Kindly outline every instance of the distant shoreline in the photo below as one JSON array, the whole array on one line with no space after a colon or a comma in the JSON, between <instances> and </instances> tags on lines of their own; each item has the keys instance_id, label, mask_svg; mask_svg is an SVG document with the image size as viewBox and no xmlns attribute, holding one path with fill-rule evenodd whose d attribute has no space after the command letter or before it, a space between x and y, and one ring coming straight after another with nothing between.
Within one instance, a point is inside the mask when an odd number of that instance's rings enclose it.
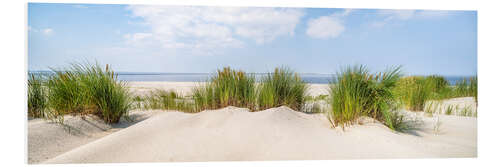
<instances>
[{"instance_id":1,"label":"distant shoreline","mask_svg":"<svg viewBox=\"0 0 500 167\"><path fill-rule=\"evenodd\" d=\"M207 81L210 77L214 76L214 73L175 73L137 72L116 72L117 78L122 81L133 82L131 81L138 82L203 82ZM306 83L313 84L327 84L331 82L335 74L304 73L298 73ZM472 76L444 76L450 83L450 85L455 85L456 82L460 81L464 78L468 78ZM51 71L28 71L28 75L35 74L50 75L54 73ZM268 73L248 73L256 76L257 80L264 76Z\"/></svg>"}]
</instances>

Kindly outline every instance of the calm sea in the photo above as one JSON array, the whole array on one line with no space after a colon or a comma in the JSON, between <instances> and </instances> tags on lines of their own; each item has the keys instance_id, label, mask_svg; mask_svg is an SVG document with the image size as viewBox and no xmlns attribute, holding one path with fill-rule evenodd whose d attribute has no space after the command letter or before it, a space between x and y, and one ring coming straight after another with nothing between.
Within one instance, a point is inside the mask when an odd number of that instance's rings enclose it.
<instances>
[{"instance_id":1,"label":"calm sea","mask_svg":"<svg viewBox=\"0 0 500 167\"><path fill-rule=\"evenodd\" d=\"M182 82L201 82L205 81L210 78L214 74L204 73L150 73L128 72L118 72L116 77L120 80L125 81L159 81ZM334 75L332 74L302 74L300 75L305 82L310 83L321 84L325 84L329 83L332 79ZM468 78L468 76L444 76L449 81L452 86L457 82L462 80L464 77ZM34 71L28 73L47 75L51 75L53 72L43 71ZM257 73L255 75L258 80L267 74Z\"/></svg>"}]
</instances>

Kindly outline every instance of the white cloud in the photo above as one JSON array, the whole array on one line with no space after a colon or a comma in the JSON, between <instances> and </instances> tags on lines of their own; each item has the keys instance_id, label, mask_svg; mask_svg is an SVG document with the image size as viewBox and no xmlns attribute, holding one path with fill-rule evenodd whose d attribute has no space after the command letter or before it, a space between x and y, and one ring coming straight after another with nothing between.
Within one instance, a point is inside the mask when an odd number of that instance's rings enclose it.
<instances>
[{"instance_id":1,"label":"white cloud","mask_svg":"<svg viewBox=\"0 0 500 167\"><path fill-rule=\"evenodd\" d=\"M260 44L272 41L278 37L283 36L293 36L296 27L304 13L298 9L274 8L245 8L201 7L158 6L157 6L132 5L128 7L134 17L139 17L144 19L144 23L151 27L151 37L147 39L161 44L162 47L169 48L196 48L201 49L227 47L240 47L244 44L242 39L250 39ZM126 38L132 40L136 38Z\"/></svg>"},{"instance_id":2,"label":"white cloud","mask_svg":"<svg viewBox=\"0 0 500 167\"><path fill-rule=\"evenodd\" d=\"M48 28L43 29L39 29L29 26L28 27L28 31L35 33L39 33L38 32L42 33L42 34L47 36L52 35L54 31L52 30L54 29Z\"/></svg>"},{"instance_id":3,"label":"white cloud","mask_svg":"<svg viewBox=\"0 0 500 167\"><path fill-rule=\"evenodd\" d=\"M308 28L306 32L309 36L316 38L326 39L327 38L334 38L340 35L345 29L345 28L341 21L337 18L330 16L323 16L316 19L308 21Z\"/></svg>"},{"instance_id":4,"label":"white cloud","mask_svg":"<svg viewBox=\"0 0 500 167\"><path fill-rule=\"evenodd\" d=\"M306 34L310 36L310 37L324 39L331 38L335 38L345 31L345 27L343 23L342 17L348 16L352 11L351 9L347 9L340 13L335 13L331 15L327 16L322 16L308 21L308 27L306 31Z\"/></svg>"},{"instance_id":5,"label":"white cloud","mask_svg":"<svg viewBox=\"0 0 500 167\"><path fill-rule=\"evenodd\" d=\"M386 17L396 19L403 20L407 20L413 17L414 16L416 11L414 10L379 10L378 13L379 15L388 16Z\"/></svg>"},{"instance_id":6,"label":"white cloud","mask_svg":"<svg viewBox=\"0 0 500 167\"><path fill-rule=\"evenodd\" d=\"M130 45L139 46L144 45L147 43L144 43L149 41L148 39L152 38L152 34L150 33L135 33L133 34L126 34L122 36L126 39L126 43Z\"/></svg>"},{"instance_id":7,"label":"white cloud","mask_svg":"<svg viewBox=\"0 0 500 167\"><path fill-rule=\"evenodd\" d=\"M45 35L49 35L53 34L53 29L49 28L45 28L47 29L42 29L41 32Z\"/></svg>"},{"instance_id":8,"label":"white cloud","mask_svg":"<svg viewBox=\"0 0 500 167\"><path fill-rule=\"evenodd\" d=\"M374 21L371 26L378 27L382 27L387 24L396 21L403 21L413 19L424 19L437 18L441 18L449 16L451 13L450 11L438 10L379 10L377 11L378 15L382 16L383 18L382 20Z\"/></svg>"},{"instance_id":9,"label":"white cloud","mask_svg":"<svg viewBox=\"0 0 500 167\"><path fill-rule=\"evenodd\" d=\"M418 17L423 18L441 18L451 16L453 12L449 11L441 10L423 10L418 12Z\"/></svg>"}]
</instances>

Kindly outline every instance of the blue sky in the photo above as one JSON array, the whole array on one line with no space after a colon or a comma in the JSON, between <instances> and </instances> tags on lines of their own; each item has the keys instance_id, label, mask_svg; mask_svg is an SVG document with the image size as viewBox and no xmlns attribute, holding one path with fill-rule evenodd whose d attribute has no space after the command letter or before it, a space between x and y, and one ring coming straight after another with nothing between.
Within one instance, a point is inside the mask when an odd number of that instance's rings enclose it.
<instances>
[{"instance_id":1,"label":"blue sky","mask_svg":"<svg viewBox=\"0 0 500 167\"><path fill-rule=\"evenodd\" d=\"M475 11L384 10L360 9L277 8L230 8L212 7L121 5L28 3L28 70L46 70L50 67L63 67L73 62L96 61L102 64L111 64L115 71L140 72L212 72L219 68L227 66L252 72L267 72L278 66L287 66L301 73L334 73L346 65L366 64L372 71L380 71L391 65L402 65L406 75L475 75L477 71L477 15Z\"/></svg>"}]
</instances>

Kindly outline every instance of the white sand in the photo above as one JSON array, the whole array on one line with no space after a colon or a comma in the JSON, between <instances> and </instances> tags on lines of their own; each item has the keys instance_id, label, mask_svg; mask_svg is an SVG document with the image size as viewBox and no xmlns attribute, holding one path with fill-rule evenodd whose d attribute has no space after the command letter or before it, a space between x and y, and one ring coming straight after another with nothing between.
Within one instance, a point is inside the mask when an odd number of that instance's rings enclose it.
<instances>
[{"instance_id":1,"label":"white sand","mask_svg":"<svg viewBox=\"0 0 500 167\"><path fill-rule=\"evenodd\" d=\"M96 120L85 122L78 118L67 118L66 123L77 129L69 133L57 124L52 124L42 120L28 120L29 163L62 163L113 162L157 162L180 161L207 161L272 160L355 159L378 158L428 158L451 157L477 157L477 119L473 117L450 116L435 114L430 118L421 113L406 113L411 117L417 118L423 122L423 126L406 134L393 132L383 125L374 121L348 128L344 131L338 128L332 129L323 114L305 114L282 107L253 113L243 108L228 107L223 109L192 114L177 112L163 112L135 111L137 118L133 123L122 122L121 124L110 126ZM128 84L134 93L140 95L155 89L174 90L185 95L189 94L192 88L199 84L192 82L132 82ZM315 96L328 93L327 85L311 84L308 94ZM445 104L469 104L472 98L461 98L444 101Z\"/></svg>"},{"instance_id":2,"label":"white sand","mask_svg":"<svg viewBox=\"0 0 500 167\"><path fill-rule=\"evenodd\" d=\"M123 120L118 124L108 125L101 120L92 116L86 116L83 118L76 116L65 116L63 124L61 124L41 119L28 120L28 163L38 163L46 160L98 139L124 128L128 127L136 123L146 119L160 111L131 111L130 114L131 122Z\"/></svg>"},{"instance_id":3,"label":"white sand","mask_svg":"<svg viewBox=\"0 0 500 167\"><path fill-rule=\"evenodd\" d=\"M426 105L427 109L432 111L435 113L445 114L448 109L451 111L451 115L466 115L471 116L475 115L477 107L476 108L477 105L473 97L462 97L460 98L456 98L448 99L440 101L431 101L426 103Z\"/></svg>"},{"instance_id":4,"label":"white sand","mask_svg":"<svg viewBox=\"0 0 500 167\"><path fill-rule=\"evenodd\" d=\"M434 118L422 117L426 125L410 134L395 133L378 122L371 122L349 128L343 133L339 128L335 129L330 128L326 119L320 114L307 114L294 111L286 107L281 107L253 113L243 108L228 107L223 109L192 114L177 112L166 112L83 146L70 151L47 161L44 163L69 163L142 162L195 161L208 161L301 160L351 159L382 158L427 158L450 157L477 157L477 140L476 119L468 117L446 116L440 116L441 124L439 134L434 133L433 128Z\"/></svg>"},{"instance_id":5,"label":"white sand","mask_svg":"<svg viewBox=\"0 0 500 167\"><path fill-rule=\"evenodd\" d=\"M128 82L128 86L130 87L132 92L137 95L144 95L156 89L164 90L169 91L167 90L172 90L182 95L190 95L194 87L205 84L204 82ZM308 84L309 88L307 94L313 96L317 96L322 94L327 96L328 92L328 85L326 84Z\"/></svg>"},{"instance_id":6,"label":"white sand","mask_svg":"<svg viewBox=\"0 0 500 167\"><path fill-rule=\"evenodd\" d=\"M169 91L171 90L185 96L191 94L193 88L200 85L204 85L206 83L202 82L128 82L127 84L131 90L131 92L137 95L145 95L152 91L156 90L156 89Z\"/></svg>"}]
</instances>

